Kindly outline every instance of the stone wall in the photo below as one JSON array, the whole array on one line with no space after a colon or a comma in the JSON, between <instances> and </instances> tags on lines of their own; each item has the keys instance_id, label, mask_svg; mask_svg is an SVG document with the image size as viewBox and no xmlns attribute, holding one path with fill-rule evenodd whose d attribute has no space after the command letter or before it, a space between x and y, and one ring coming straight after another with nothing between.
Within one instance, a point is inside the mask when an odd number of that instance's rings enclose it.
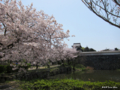
<instances>
[{"instance_id":1,"label":"stone wall","mask_svg":"<svg viewBox=\"0 0 120 90\"><path fill-rule=\"evenodd\" d=\"M84 66L88 66L92 67L96 70L113 70L120 69L120 55L83 55L82 57L82 55L78 57L77 58L76 62L80 64L83 64Z\"/></svg>"},{"instance_id":2,"label":"stone wall","mask_svg":"<svg viewBox=\"0 0 120 90\"><path fill-rule=\"evenodd\" d=\"M29 72L25 73L23 73L16 75L16 79L18 79L23 80L21 79L28 80L36 79L41 78L39 79L48 78L49 76L53 76L58 74L67 73L71 72L72 70L70 66L65 66L67 67L60 66L59 68L52 71L51 71L47 69L36 71Z\"/></svg>"},{"instance_id":3,"label":"stone wall","mask_svg":"<svg viewBox=\"0 0 120 90\"><path fill-rule=\"evenodd\" d=\"M35 70L29 72L23 73L10 74L6 76L5 74L1 74L0 77L0 83L3 82L7 81L8 80L18 79L21 80L29 80L36 79L40 78L38 79L48 78L49 76L53 76L59 74L68 73L72 71L72 68L69 66L64 66L66 67L60 66L59 67L59 68L52 71L47 70L49 69Z\"/></svg>"}]
</instances>

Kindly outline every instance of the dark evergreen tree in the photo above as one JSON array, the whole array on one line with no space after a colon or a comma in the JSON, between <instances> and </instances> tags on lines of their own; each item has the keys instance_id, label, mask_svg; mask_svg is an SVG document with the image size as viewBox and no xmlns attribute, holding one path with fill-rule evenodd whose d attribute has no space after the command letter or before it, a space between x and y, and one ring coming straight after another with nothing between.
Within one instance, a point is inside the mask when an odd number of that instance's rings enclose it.
<instances>
[{"instance_id":1,"label":"dark evergreen tree","mask_svg":"<svg viewBox=\"0 0 120 90\"><path fill-rule=\"evenodd\" d=\"M115 51L118 51L118 48L115 48Z\"/></svg>"}]
</instances>

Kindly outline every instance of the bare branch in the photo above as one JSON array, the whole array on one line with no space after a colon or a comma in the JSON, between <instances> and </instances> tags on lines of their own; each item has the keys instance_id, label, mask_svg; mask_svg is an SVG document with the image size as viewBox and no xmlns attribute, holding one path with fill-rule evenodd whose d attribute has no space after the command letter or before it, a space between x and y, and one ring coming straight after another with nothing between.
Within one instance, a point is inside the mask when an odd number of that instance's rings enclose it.
<instances>
[{"instance_id":1,"label":"bare branch","mask_svg":"<svg viewBox=\"0 0 120 90\"><path fill-rule=\"evenodd\" d=\"M117 27L120 28L120 4L118 0L113 0L115 1L111 0L82 0L83 3L94 13L99 17L103 19L105 21L112 25Z\"/></svg>"}]
</instances>

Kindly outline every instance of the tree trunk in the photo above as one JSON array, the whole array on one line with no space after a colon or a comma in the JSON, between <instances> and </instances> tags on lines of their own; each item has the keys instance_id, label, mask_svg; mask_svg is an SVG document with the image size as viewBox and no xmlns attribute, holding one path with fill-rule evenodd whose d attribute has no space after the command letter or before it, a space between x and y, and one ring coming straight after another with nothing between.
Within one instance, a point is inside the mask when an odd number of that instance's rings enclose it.
<instances>
[{"instance_id":1,"label":"tree trunk","mask_svg":"<svg viewBox=\"0 0 120 90\"><path fill-rule=\"evenodd\" d=\"M38 65L36 65L36 71L38 69Z\"/></svg>"}]
</instances>

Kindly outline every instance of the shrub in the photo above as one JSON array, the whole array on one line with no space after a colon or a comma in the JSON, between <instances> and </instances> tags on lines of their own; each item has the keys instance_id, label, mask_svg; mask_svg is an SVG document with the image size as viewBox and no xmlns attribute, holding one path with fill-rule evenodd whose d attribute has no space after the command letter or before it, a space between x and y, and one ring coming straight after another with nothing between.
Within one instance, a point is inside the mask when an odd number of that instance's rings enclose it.
<instances>
[{"instance_id":1,"label":"shrub","mask_svg":"<svg viewBox=\"0 0 120 90\"><path fill-rule=\"evenodd\" d=\"M28 62L27 67L30 68L31 66L30 62L29 64Z\"/></svg>"},{"instance_id":2,"label":"shrub","mask_svg":"<svg viewBox=\"0 0 120 90\"><path fill-rule=\"evenodd\" d=\"M12 73L12 66L8 65L7 64L6 71L7 69L7 73Z\"/></svg>"},{"instance_id":3,"label":"shrub","mask_svg":"<svg viewBox=\"0 0 120 90\"><path fill-rule=\"evenodd\" d=\"M33 90L33 88L37 90L102 90L106 89L105 90L108 90L108 87L107 89L103 88L105 89L102 88L102 86L108 86L112 87L115 86L118 88L114 89L111 90L120 90L120 82L109 81L103 82L95 82L85 81L70 79L60 79L62 80L58 79L59 80L55 79L47 80L43 79L45 80L36 80L28 82L25 82L22 86L23 89L24 87L24 90L28 90L28 88L32 90Z\"/></svg>"},{"instance_id":4,"label":"shrub","mask_svg":"<svg viewBox=\"0 0 120 90\"><path fill-rule=\"evenodd\" d=\"M79 68L85 68L85 66L81 64L78 64L74 67Z\"/></svg>"},{"instance_id":5,"label":"shrub","mask_svg":"<svg viewBox=\"0 0 120 90\"><path fill-rule=\"evenodd\" d=\"M4 65L0 65L0 73L6 72L6 67L8 66Z\"/></svg>"},{"instance_id":6,"label":"shrub","mask_svg":"<svg viewBox=\"0 0 120 90\"><path fill-rule=\"evenodd\" d=\"M24 68L25 70L29 70L27 69L31 67L31 64L29 63L27 63L27 66L23 66L19 65L18 66L17 72L20 68Z\"/></svg>"}]
</instances>

